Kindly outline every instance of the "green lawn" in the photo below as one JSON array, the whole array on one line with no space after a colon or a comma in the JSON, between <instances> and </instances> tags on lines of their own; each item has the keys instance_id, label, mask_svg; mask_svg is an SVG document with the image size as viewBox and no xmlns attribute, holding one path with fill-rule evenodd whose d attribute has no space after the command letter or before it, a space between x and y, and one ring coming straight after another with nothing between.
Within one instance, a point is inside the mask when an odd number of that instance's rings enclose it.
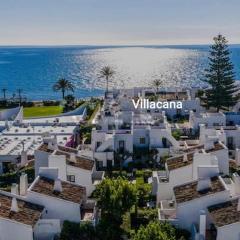
<instances>
[{"instance_id":1,"label":"green lawn","mask_svg":"<svg viewBox=\"0 0 240 240\"><path fill-rule=\"evenodd\" d=\"M42 117L56 115L61 114L63 110L62 106L43 106L39 107L24 107L23 113L24 111L24 117Z\"/></svg>"}]
</instances>

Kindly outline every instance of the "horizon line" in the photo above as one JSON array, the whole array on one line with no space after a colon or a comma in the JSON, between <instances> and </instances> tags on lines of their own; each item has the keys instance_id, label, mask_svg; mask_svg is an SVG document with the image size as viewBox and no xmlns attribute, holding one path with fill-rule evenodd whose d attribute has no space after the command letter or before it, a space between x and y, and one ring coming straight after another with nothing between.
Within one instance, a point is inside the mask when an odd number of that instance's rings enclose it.
<instances>
[{"instance_id":1,"label":"horizon line","mask_svg":"<svg viewBox=\"0 0 240 240\"><path fill-rule=\"evenodd\" d=\"M0 47L143 47L150 46L148 47L155 46L159 46L164 47L173 46L171 47L178 46L210 46L214 43L197 43L191 44L187 43L185 44L9 44L11 45L5 44L0 44ZM228 46L240 45L240 43L229 43Z\"/></svg>"}]
</instances>

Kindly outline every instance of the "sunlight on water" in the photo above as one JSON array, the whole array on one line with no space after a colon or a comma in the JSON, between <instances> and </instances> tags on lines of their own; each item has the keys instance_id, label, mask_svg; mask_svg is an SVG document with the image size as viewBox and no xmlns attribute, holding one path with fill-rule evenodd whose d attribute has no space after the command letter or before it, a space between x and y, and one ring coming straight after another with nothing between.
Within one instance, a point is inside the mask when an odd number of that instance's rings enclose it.
<instances>
[{"instance_id":1,"label":"sunlight on water","mask_svg":"<svg viewBox=\"0 0 240 240\"><path fill-rule=\"evenodd\" d=\"M61 94L52 91L52 86L59 78L63 77L73 82L77 88L74 93L76 97L94 96L102 94L105 87L105 79L99 79L99 70L105 65L109 65L113 67L116 73L110 84L111 88L126 88L142 86L149 86L154 79L162 78L165 86L198 86L204 84L202 82L204 70L207 66L208 47L200 46L156 47L81 47L33 47L17 48L0 47L0 88L8 88L7 95L12 96L20 88L29 99L57 99L61 98ZM232 59L236 69L237 79L240 79L240 71L239 67L240 55L240 48L236 47L232 49Z\"/></svg>"},{"instance_id":2,"label":"sunlight on water","mask_svg":"<svg viewBox=\"0 0 240 240\"><path fill-rule=\"evenodd\" d=\"M113 67L116 73L112 81L111 85L117 88L126 88L138 86L149 86L153 79L159 78L163 79L165 86L177 85L179 86L183 84L187 85L196 84L200 82L198 78L202 73L203 69L200 65L199 58L204 57L206 53L193 50L171 49L141 48L124 48L92 50L87 50L87 62L91 62L91 71L87 72L79 72L79 78L83 73L86 77L86 79L94 79L92 82L88 81L83 82L87 88L95 87L100 88L105 88L105 80L96 78L98 74L99 70L102 66L109 65ZM81 61L81 56L76 56L76 60Z\"/></svg>"}]
</instances>

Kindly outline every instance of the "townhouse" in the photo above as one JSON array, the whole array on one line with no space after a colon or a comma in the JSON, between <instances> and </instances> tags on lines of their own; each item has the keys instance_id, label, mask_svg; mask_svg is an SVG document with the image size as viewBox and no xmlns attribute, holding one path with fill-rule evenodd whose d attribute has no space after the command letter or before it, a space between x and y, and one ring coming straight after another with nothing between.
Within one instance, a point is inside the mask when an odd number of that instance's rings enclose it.
<instances>
[{"instance_id":1,"label":"townhouse","mask_svg":"<svg viewBox=\"0 0 240 240\"><path fill-rule=\"evenodd\" d=\"M44 143L37 149L35 151L35 175L37 176L41 167L51 167L59 169L59 175L60 179L67 181L85 186L87 190L87 196L90 196L95 187L104 177L104 171L96 171L95 162L92 157L91 152L81 151L68 147L58 145L54 139L50 138L51 139L44 139ZM90 155L86 155L89 153Z\"/></svg>"}]
</instances>

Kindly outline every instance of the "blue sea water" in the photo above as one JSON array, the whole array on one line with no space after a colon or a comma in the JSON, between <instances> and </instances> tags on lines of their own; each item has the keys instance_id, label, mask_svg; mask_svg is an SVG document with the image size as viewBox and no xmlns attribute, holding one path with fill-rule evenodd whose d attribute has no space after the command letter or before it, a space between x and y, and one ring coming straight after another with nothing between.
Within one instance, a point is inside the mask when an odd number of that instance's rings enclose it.
<instances>
[{"instance_id":1,"label":"blue sea water","mask_svg":"<svg viewBox=\"0 0 240 240\"><path fill-rule=\"evenodd\" d=\"M68 47L0 47L0 89L7 88L7 96L11 97L18 89L22 89L23 93L29 100L52 99L61 99L61 93L53 92L52 86L58 79L63 77L73 82L76 87L75 96L80 98L85 97L102 95L106 80L99 78L99 71L103 66L108 65L112 66L115 71L115 75L110 84L112 88L127 88L137 86L146 86L150 85L153 79L162 78L165 86L199 86L204 85L202 81L205 69L208 63L208 46L140 46L112 47L74 46ZM240 80L240 45L231 45L231 58L235 67L236 79Z\"/></svg>"}]
</instances>

